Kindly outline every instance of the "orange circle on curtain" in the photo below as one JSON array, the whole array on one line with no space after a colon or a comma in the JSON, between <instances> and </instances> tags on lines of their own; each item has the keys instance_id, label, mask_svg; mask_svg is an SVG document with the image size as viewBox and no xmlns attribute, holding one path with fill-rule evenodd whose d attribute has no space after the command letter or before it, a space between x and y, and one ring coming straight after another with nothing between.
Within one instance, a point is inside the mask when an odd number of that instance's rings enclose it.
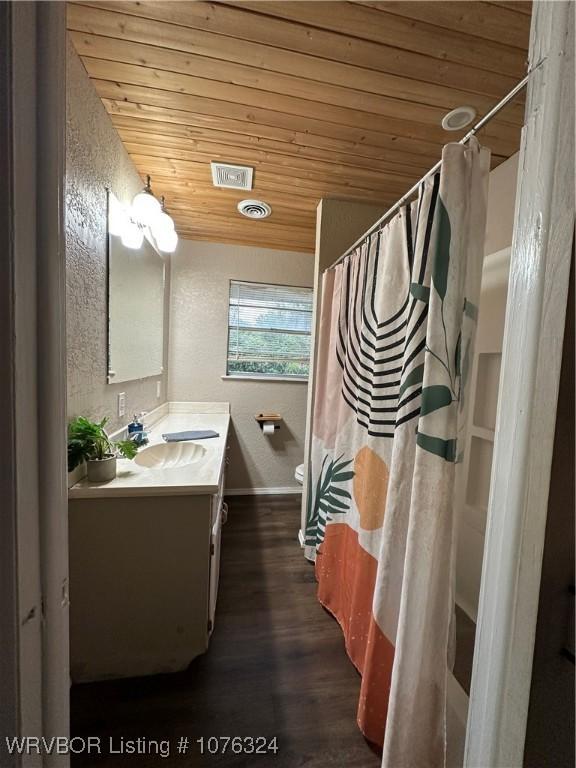
<instances>
[{"instance_id":1,"label":"orange circle on curtain","mask_svg":"<svg viewBox=\"0 0 576 768\"><path fill-rule=\"evenodd\" d=\"M354 463L353 494L360 516L360 527L366 530L374 530L382 526L385 510L389 472L387 464L372 450L365 445L356 455Z\"/></svg>"}]
</instances>

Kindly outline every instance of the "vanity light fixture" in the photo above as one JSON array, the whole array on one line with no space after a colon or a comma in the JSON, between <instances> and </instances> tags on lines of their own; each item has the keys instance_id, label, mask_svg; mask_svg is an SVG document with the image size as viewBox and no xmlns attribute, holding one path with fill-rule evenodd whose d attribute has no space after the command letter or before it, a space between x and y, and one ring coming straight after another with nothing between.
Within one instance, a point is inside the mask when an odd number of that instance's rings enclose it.
<instances>
[{"instance_id":1,"label":"vanity light fixture","mask_svg":"<svg viewBox=\"0 0 576 768\"><path fill-rule=\"evenodd\" d=\"M138 250L141 247L144 235L143 229L131 215L131 211L118 200L114 194L108 191L108 233L121 239L123 245L127 248Z\"/></svg>"},{"instance_id":2,"label":"vanity light fixture","mask_svg":"<svg viewBox=\"0 0 576 768\"><path fill-rule=\"evenodd\" d=\"M127 248L139 250L142 245L144 236L142 228L135 222L128 217L124 225L121 236L122 244Z\"/></svg>"},{"instance_id":3,"label":"vanity light fixture","mask_svg":"<svg viewBox=\"0 0 576 768\"><path fill-rule=\"evenodd\" d=\"M150 227L158 248L166 253L173 253L176 249L178 242L178 236L174 227L174 219L166 211L166 200L161 196L161 210L154 218Z\"/></svg>"},{"instance_id":4,"label":"vanity light fixture","mask_svg":"<svg viewBox=\"0 0 576 768\"><path fill-rule=\"evenodd\" d=\"M156 215L152 221L151 226L152 232L157 245L160 250L169 253L174 252L178 241L178 237L175 228L173 218L166 212L165 205L165 198L161 196L161 209L160 213Z\"/></svg>"},{"instance_id":5,"label":"vanity light fixture","mask_svg":"<svg viewBox=\"0 0 576 768\"><path fill-rule=\"evenodd\" d=\"M152 221L157 215L161 213L161 207L160 203L154 195L151 188L151 177L147 175L145 188L134 197L131 208L131 214L140 224L145 225Z\"/></svg>"},{"instance_id":6,"label":"vanity light fixture","mask_svg":"<svg viewBox=\"0 0 576 768\"><path fill-rule=\"evenodd\" d=\"M135 196L131 206L127 208L121 204L113 194L109 193L108 224L108 230L111 235L119 236L124 246L131 249L139 249L142 245L146 230L156 243L158 250L168 253L174 252L178 242L178 238L173 219L166 211L164 197L159 201L153 194L151 188L151 179L148 175L145 189Z\"/></svg>"},{"instance_id":7,"label":"vanity light fixture","mask_svg":"<svg viewBox=\"0 0 576 768\"><path fill-rule=\"evenodd\" d=\"M175 228L173 218L166 212L165 205L165 199L163 195L161 198L161 211L156 215L152 221L151 226L154 236L157 240L164 233L168 233L174 231Z\"/></svg>"},{"instance_id":8,"label":"vanity light fixture","mask_svg":"<svg viewBox=\"0 0 576 768\"><path fill-rule=\"evenodd\" d=\"M176 249L178 241L178 236L175 230L161 232L157 238L155 235L156 243L160 251L167 253L173 253Z\"/></svg>"}]
</instances>

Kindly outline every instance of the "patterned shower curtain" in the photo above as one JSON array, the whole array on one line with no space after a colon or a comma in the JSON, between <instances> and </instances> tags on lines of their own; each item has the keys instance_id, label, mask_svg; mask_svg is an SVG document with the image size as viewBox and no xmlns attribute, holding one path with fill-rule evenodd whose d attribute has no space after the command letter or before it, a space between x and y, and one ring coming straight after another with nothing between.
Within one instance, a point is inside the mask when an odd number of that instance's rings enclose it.
<instances>
[{"instance_id":1,"label":"patterned shower curtain","mask_svg":"<svg viewBox=\"0 0 576 768\"><path fill-rule=\"evenodd\" d=\"M441 171L422 183L417 201L401 210L382 230L368 237L350 256L324 274L307 506L306 555L316 562L319 600L340 622L349 656L362 675L358 722L367 739L383 746L383 765L387 768L435 768L446 765L446 688L452 644L454 593L455 526L454 501L459 483L467 402L466 393L472 357L484 242L489 153L474 140L467 146L449 144L443 150Z\"/></svg>"}]
</instances>

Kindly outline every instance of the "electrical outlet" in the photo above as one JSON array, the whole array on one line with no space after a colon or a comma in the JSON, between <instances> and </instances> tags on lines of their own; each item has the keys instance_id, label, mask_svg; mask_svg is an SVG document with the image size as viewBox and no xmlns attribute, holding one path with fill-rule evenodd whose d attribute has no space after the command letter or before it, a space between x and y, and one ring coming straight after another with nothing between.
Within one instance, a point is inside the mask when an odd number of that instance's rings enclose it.
<instances>
[{"instance_id":1,"label":"electrical outlet","mask_svg":"<svg viewBox=\"0 0 576 768\"><path fill-rule=\"evenodd\" d=\"M159 379L156 383L156 397L158 400L161 396L161 384L162 384L160 380Z\"/></svg>"},{"instance_id":2,"label":"electrical outlet","mask_svg":"<svg viewBox=\"0 0 576 768\"><path fill-rule=\"evenodd\" d=\"M126 393L122 392L118 394L117 402L118 408L118 417L122 417L125 416L126 410Z\"/></svg>"}]
</instances>

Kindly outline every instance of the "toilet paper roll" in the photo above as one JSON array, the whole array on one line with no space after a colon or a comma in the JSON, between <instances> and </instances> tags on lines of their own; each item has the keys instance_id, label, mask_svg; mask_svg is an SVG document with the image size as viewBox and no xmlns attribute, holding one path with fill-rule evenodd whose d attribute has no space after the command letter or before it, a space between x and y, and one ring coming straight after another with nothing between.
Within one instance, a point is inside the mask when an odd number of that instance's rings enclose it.
<instances>
[{"instance_id":1,"label":"toilet paper roll","mask_svg":"<svg viewBox=\"0 0 576 768\"><path fill-rule=\"evenodd\" d=\"M262 426L263 432L265 434L270 435L268 434L273 434L275 430L275 424L272 422L264 422Z\"/></svg>"}]
</instances>

